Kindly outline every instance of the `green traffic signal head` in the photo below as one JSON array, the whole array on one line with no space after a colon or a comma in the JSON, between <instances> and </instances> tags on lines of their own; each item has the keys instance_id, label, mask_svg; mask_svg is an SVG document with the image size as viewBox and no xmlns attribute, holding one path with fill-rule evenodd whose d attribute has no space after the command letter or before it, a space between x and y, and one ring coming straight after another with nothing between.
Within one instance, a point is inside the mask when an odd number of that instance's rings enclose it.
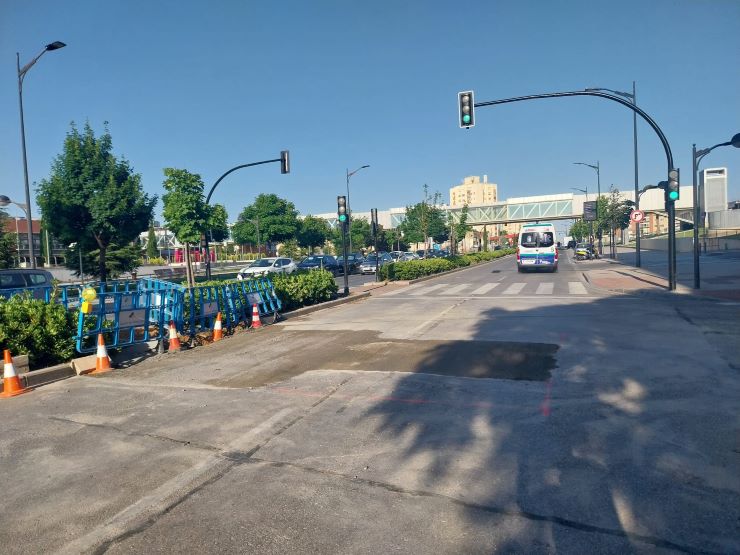
<instances>
[{"instance_id":1,"label":"green traffic signal head","mask_svg":"<svg viewBox=\"0 0 740 555\"><path fill-rule=\"evenodd\" d=\"M676 201L679 197L679 193L676 191L670 191L669 196L670 200Z\"/></svg>"},{"instance_id":2,"label":"green traffic signal head","mask_svg":"<svg viewBox=\"0 0 740 555\"><path fill-rule=\"evenodd\" d=\"M346 215L347 214L341 214L338 219L339 219L340 222L345 222L347 218Z\"/></svg>"}]
</instances>

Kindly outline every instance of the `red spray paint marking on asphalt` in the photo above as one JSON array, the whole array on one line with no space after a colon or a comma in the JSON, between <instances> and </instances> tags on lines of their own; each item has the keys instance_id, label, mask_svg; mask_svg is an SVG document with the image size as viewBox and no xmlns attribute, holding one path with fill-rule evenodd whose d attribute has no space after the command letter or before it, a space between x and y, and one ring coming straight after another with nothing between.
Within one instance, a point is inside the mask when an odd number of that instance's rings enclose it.
<instances>
[{"instance_id":1,"label":"red spray paint marking on asphalt","mask_svg":"<svg viewBox=\"0 0 740 555\"><path fill-rule=\"evenodd\" d=\"M549 417L551 412L551 406L550 408L551 401L552 379L553 378L549 378L546 383L545 396L543 401L541 405L541 411L544 416Z\"/></svg>"},{"instance_id":2,"label":"red spray paint marking on asphalt","mask_svg":"<svg viewBox=\"0 0 740 555\"><path fill-rule=\"evenodd\" d=\"M482 401L467 403L457 403L447 402L418 398L406 398L383 396L353 396L338 394L334 394L332 398L345 401L354 400L373 402L395 402L416 405L437 405L453 407L478 408L492 408L494 403ZM326 392L316 392L286 388L273 388L269 390L277 393L303 397L317 398L326 396Z\"/></svg>"}]
</instances>

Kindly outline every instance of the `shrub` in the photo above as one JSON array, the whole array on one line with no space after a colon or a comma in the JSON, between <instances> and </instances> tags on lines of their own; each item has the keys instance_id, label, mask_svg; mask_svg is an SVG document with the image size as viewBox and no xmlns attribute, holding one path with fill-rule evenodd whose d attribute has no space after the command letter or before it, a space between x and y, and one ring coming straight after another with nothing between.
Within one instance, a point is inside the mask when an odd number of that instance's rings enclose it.
<instances>
[{"instance_id":1,"label":"shrub","mask_svg":"<svg viewBox=\"0 0 740 555\"><path fill-rule=\"evenodd\" d=\"M383 266L380 270L380 279L386 280L411 280L461 267L465 267L482 262L490 261L515 252L515 249L503 249L497 251L481 252L449 257L407 261L403 262L396 262Z\"/></svg>"},{"instance_id":2,"label":"shrub","mask_svg":"<svg viewBox=\"0 0 740 555\"><path fill-rule=\"evenodd\" d=\"M13 356L24 354L29 355L29 364L35 367L44 367L70 360L74 354L74 339L76 335L76 312L66 310L63 305L53 302L48 304L42 300L32 298L30 294L16 295L9 299L0 298L0 345L4 349L9 349Z\"/></svg>"},{"instance_id":3,"label":"shrub","mask_svg":"<svg viewBox=\"0 0 740 555\"><path fill-rule=\"evenodd\" d=\"M281 300L284 311L311 305L330 300L336 296L338 287L331 272L323 270L313 270L305 272L298 272L288 275L275 275L272 279L277 297Z\"/></svg>"}]
</instances>

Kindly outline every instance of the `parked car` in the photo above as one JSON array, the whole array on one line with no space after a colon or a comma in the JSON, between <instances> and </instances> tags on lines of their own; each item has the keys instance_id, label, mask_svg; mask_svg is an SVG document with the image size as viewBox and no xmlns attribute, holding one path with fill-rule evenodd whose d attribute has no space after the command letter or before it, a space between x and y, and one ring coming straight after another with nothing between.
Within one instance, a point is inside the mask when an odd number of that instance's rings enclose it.
<instances>
[{"instance_id":1,"label":"parked car","mask_svg":"<svg viewBox=\"0 0 740 555\"><path fill-rule=\"evenodd\" d=\"M44 288L53 286L53 277L51 273L45 270L39 269L10 269L6 270L0 270L0 296L6 296L3 293L13 289L26 289L32 292L34 298L44 298Z\"/></svg>"},{"instance_id":2,"label":"parked car","mask_svg":"<svg viewBox=\"0 0 740 555\"><path fill-rule=\"evenodd\" d=\"M360 270L362 274L374 274L376 270L376 261L378 268L394 261L390 254L384 252L377 255L371 254L367 256L361 265Z\"/></svg>"},{"instance_id":3,"label":"parked car","mask_svg":"<svg viewBox=\"0 0 740 555\"><path fill-rule=\"evenodd\" d=\"M297 265L298 269L307 270L323 269L329 271L334 275L339 274L339 266L335 257L328 255L312 255L305 258Z\"/></svg>"},{"instance_id":4,"label":"parked car","mask_svg":"<svg viewBox=\"0 0 740 555\"><path fill-rule=\"evenodd\" d=\"M359 273L361 264L364 259L361 255L353 253L353 254L347 254L348 275L355 273ZM344 256L336 257L336 261L338 265L338 269L337 270L339 274L343 274L344 270Z\"/></svg>"},{"instance_id":5,"label":"parked car","mask_svg":"<svg viewBox=\"0 0 740 555\"><path fill-rule=\"evenodd\" d=\"M389 253L395 262L399 260L401 256L405 254L403 251L392 251Z\"/></svg>"},{"instance_id":6,"label":"parked car","mask_svg":"<svg viewBox=\"0 0 740 555\"><path fill-rule=\"evenodd\" d=\"M296 264L290 258L280 257L271 257L256 260L248 266L241 269L237 275L237 279L241 280L248 279L252 277L263 276L273 273L289 274L294 272L297 268Z\"/></svg>"},{"instance_id":7,"label":"parked car","mask_svg":"<svg viewBox=\"0 0 740 555\"><path fill-rule=\"evenodd\" d=\"M411 252L407 252L405 253L404 253L399 257L397 261L401 262L402 261L406 261L417 260L421 258L415 253Z\"/></svg>"}]
</instances>

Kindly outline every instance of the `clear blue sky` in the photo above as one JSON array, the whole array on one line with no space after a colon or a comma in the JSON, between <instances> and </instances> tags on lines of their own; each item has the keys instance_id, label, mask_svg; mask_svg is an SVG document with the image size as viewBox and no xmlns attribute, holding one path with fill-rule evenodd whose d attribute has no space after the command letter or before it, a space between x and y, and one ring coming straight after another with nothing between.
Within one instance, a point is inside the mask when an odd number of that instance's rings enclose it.
<instances>
[{"instance_id":1,"label":"clear blue sky","mask_svg":"<svg viewBox=\"0 0 740 555\"><path fill-rule=\"evenodd\" d=\"M222 172L238 164L277 157L281 149L291 149L293 174L283 177L277 164L237 171L220 184L213 201L226 204L231 220L262 191L289 198L303 214L333 211L345 185L345 169L371 164L351 181L351 199L354 210L400 206L420 201L424 183L444 194L465 176L486 174L499 185L500 198L566 192L572 187L595 189L595 173L571 162L601 162L603 188L633 189L632 112L612 102L588 98L542 100L478 109L476 128L465 131L457 127L457 91L474 88L477 101L597 86L629 91L636 80L639 104L663 127L686 185L691 183L691 144L707 147L727 140L740 129L740 3L736 0L601 0L426 2L416 0L332 1L81 1L3 0L0 7L0 193L23 202L15 52L25 64L49 42L61 39L68 47L45 54L25 79L24 101L31 182L45 178L71 123L89 121L98 133L109 120L115 152L128 158L149 192L161 195L162 167L180 167L201 174L208 188ZM638 125L641 183L654 183L665 177L665 157L658 139L645 123ZM705 157L704 167L728 166L731 199L740 199L740 149L725 147Z\"/></svg>"}]
</instances>

